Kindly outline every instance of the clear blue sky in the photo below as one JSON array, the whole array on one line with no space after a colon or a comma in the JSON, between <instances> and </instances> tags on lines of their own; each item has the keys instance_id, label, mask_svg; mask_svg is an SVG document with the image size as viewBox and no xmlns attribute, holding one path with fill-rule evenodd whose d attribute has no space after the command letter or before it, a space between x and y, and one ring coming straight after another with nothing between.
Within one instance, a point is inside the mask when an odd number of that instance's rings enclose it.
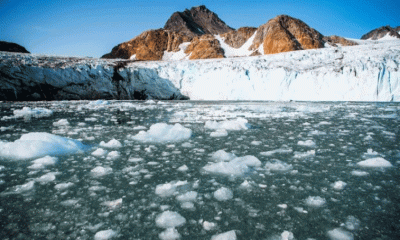
<instances>
[{"instance_id":1,"label":"clear blue sky","mask_svg":"<svg viewBox=\"0 0 400 240\"><path fill-rule=\"evenodd\" d=\"M294 0L249 1L241 0L222 1L212 0L195 1L187 0L162 1L156 0L99 0L95 1L77 0L23 0L19 1L9 0L0 0L0 40L14 42L24 46L29 51L36 54L71 56L84 56L99 57L104 54L110 52L112 48L118 44L131 39L148 29L162 28L170 16L176 11L183 11L194 6L204 5L219 16L225 23L234 28L245 26L258 27L277 15L286 14L302 20L311 27L319 31L324 35L336 35L353 38L358 38L373 29L386 25L400 26L400 0L387 1L377 0L336 1L314 0L310 1Z\"/></svg>"}]
</instances>

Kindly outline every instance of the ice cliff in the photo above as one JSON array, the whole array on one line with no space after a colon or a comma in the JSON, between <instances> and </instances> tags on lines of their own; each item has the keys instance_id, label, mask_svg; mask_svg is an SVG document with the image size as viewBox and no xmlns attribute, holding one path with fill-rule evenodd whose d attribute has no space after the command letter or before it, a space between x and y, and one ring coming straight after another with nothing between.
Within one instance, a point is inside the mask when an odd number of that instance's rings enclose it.
<instances>
[{"instance_id":1,"label":"ice cliff","mask_svg":"<svg viewBox=\"0 0 400 240\"><path fill-rule=\"evenodd\" d=\"M290 52L271 55L239 58L198 60L133 62L117 60L49 57L10 53L0 53L0 100L87 99L184 99L188 97L192 100L260 100L283 101L295 100L302 101L400 101L400 41L369 41L359 41L360 46L337 47Z\"/></svg>"}]
</instances>

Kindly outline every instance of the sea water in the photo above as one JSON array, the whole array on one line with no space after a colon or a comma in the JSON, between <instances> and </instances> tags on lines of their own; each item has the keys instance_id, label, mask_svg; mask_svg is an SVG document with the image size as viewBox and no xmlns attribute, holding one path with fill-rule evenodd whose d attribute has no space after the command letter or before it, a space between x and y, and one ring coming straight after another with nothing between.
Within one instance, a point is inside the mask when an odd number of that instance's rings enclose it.
<instances>
[{"instance_id":1,"label":"sea water","mask_svg":"<svg viewBox=\"0 0 400 240\"><path fill-rule=\"evenodd\" d=\"M303 102L277 102L104 101L22 102L0 102L0 239L400 239L400 174L399 103Z\"/></svg>"}]
</instances>

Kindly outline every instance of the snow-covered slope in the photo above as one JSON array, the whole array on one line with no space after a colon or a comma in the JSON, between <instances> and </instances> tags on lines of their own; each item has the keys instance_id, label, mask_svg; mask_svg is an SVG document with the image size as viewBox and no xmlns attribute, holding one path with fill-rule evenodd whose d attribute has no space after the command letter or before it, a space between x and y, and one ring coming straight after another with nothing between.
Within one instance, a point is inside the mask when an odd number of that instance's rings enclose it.
<instances>
[{"instance_id":1,"label":"snow-covered slope","mask_svg":"<svg viewBox=\"0 0 400 240\"><path fill-rule=\"evenodd\" d=\"M192 100L261 100L284 101L294 100L305 101L400 101L400 41L365 41L365 45L297 51L263 56L221 59L168 61L136 62L109 60L56 58L20 54L0 53L0 100L24 100L20 97L29 94L38 99L89 99L102 98L125 99L182 99L184 94Z\"/></svg>"}]
</instances>

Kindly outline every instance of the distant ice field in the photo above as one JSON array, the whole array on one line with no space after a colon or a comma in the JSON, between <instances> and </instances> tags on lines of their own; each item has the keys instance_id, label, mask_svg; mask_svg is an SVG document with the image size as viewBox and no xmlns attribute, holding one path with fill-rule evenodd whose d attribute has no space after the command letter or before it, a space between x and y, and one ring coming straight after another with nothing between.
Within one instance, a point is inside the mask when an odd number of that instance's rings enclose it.
<instances>
[{"instance_id":1,"label":"distant ice field","mask_svg":"<svg viewBox=\"0 0 400 240\"><path fill-rule=\"evenodd\" d=\"M400 103L350 102L287 102L135 101L100 101L0 102L0 239L264 239L400 239L400 107Z\"/></svg>"}]
</instances>

